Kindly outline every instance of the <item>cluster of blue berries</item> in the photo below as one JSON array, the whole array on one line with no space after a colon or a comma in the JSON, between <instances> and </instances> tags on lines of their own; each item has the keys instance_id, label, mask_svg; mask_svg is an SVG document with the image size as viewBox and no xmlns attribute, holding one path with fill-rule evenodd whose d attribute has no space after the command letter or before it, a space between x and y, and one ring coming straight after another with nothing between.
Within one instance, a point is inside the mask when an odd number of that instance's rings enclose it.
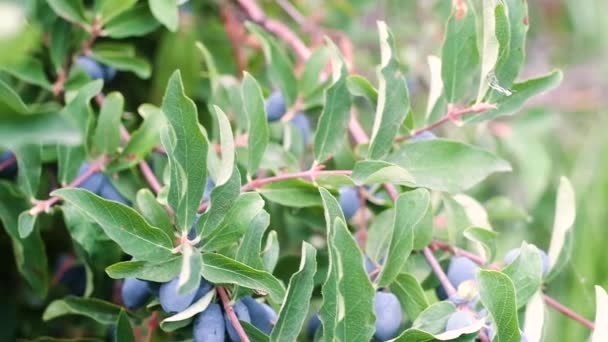
<instances>
[{"instance_id":1,"label":"cluster of blue berries","mask_svg":"<svg viewBox=\"0 0 608 342\"><path fill-rule=\"evenodd\" d=\"M128 278L124 280L121 291L123 303L127 308L134 310L142 307L153 297L157 297L164 312L174 314L184 311L191 305L213 290L214 286L202 277L198 288L186 293L179 293L178 276L168 282L160 283L145 281L135 278ZM219 303L213 303L195 317L193 325L193 333L194 341L219 342L228 340L235 342L240 341L238 334L222 307ZM248 296L242 298L234 304L233 309L239 320L250 323L266 334L270 334L277 319L277 314L271 307Z\"/></svg>"},{"instance_id":2,"label":"cluster of blue berries","mask_svg":"<svg viewBox=\"0 0 608 342\"><path fill-rule=\"evenodd\" d=\"M447 276L451 284L460 291L449 298L442 286L437 286L436 291L437 297L441 300L449 300L460 306L465 306L474 309L478 301L478 295L471 288L475 287L475 277L479 266L468 258L461 256L454 256L450 260L447 272ZM473 311L465 310L460 310L453 313L447 321L445 331L456 330L472 325L475 318ZM519 257L520 249L516 248L508 251L503 260L507 266L513 262ZM544 276L548 273L550 265L548 256L544 251L539 249L542 262L542 272ZM484 328L488 337L492 340L496 330L494 324L488 323ZM487 311L483 309L476 314L480 318L487 316ZM522 333L521 341L527 341L526 337ZM471 285L467 291L466 283ZM465 284L464 290L460 285Z\"/></svg>"},{"instance_id":3,"label":"cluster of blue berries","mask_svg":"<svg viewBox=\"0 0 608 342\"><path fill-rule=\"evenodd\" d=\"M102 79L107 82L111 81L116 75L116 69L102 64L89 57L85 56L79 56L76 61L76 65L83 69L89 76L92 80Z\"/></svg>"},{"instance_id":4,"label":"cluster of blue berries","mask_svg":"<svg viewBox=\"0 0 608 342\"><path fill-rule=\"evenodd\" d=\"M285 114L287 111L285 100L283 96L279 91L274 91L267 99L265 105L268 121L272 122L280 120ZM308 118L304 112L297 112L290 121L299 131L302 137L304 144L307 145L310 141L312 130L311 124Z\"/></svg>"}]
</instances>

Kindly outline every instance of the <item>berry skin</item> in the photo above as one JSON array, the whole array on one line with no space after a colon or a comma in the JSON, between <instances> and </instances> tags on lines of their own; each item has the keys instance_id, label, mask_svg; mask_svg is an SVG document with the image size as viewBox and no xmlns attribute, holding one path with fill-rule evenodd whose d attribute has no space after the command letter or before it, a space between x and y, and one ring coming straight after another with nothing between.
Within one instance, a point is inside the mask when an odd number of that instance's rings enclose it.
<instances>
[{"instance_id":1,"label":"berry skin","mask_svg":"<svg viewBox=\"0 0 608 342\"><path fill-rule=\"evenodd\" d=\"M299 129L301 135L304 143L307 146L310 140L312 133L311 123L305 113L301 112L297 112L291 120L295 127Z\"/></svg>"},{"instance_id":2,"label":"berry skin","mask_svg":"<svg viewBox=\"0 0 608 342\"><path fill-rule=\"evenodd\" d=\"M70 294L77 296L83 296L85 292L86 288L86 271L84 265L73 265L63 273L59 280L60 283L64 285L68 290Z\"/></svg>"},{"instance_id":3,"label":"berry skin","mask_svg":"<svg viewBox=\"0 0 608 342\"><path fill-rule=\"evenodd\" d=\"M433 140L438 138L431 132L429 131L425 131L409 139L410 142L424 141L429 140Z\"/></svg>"},{"instance_id":4,"label":"berry skin","mask_svg":"<svg viewBox=\"0 0 608 342\"><path fill-rule=\"evenodd\" d=\"M445 331L457 330L468 326L473 323L472 318L469 314L463 311L457 311L451 314L446 324Z\"/></svg>"},{"instance_id":5,"label":"berry skin","mask_svg":"<svg viewBox=\"0 0 608 342\"><path fill-rule=\"evenodd\" d=\"M90 191L96 194L98 194L105 181L105 176L100 172L96 172L79 185L79 187ZM80 167L78 174L80 176L88 170L90 164L86 163Z\"/></svg>"},{"instance_id":6,"label":"berry skin","mask_svg":"<svg viewBox=\"0 0 608 342\"><path fill-rule=\"evenodd\" d=\"M133 310L137 309L141 307L150 299L152 294L149 283L145 281L135 278L126 278L122 284L121 290L122 298L124 304L128 309Z\"/></svg>"},{"instance_id":7,"label":"berry skin","mask_svg":"<svg viewBox=\"0 0 608 342\"><path fill-rule=\"evenodd\" d=\"M396 337L402 322L403 316L400 304L396 296L389 292L377 292L374 299L374 307L376 318L375 326L376 330L374 336L381 341L386 341Z\"/></svg>"},{"instance_id":8,"label":"berry skin","mask_svg":"<svg viewBox=\"0 0 608 342\"><path fill-rule=\"evenodd\" d=\"M0 178L11 178L15 176L17 172L17 165L16 161L15 161L0 171ZM13 154L9 151L7 151L1 154L0 157L0 163L2 163L12 158L13 158Z\"/></svg>"},{"instance_id":9,"label":"berry skin","mask_svg":"<svg viewBox=\"0 0 608 342\"><path fill-rule=\"evenodd\" d=\"M238 301L233 307L234 310L238 319L242 321L251 322L251 318L247 307L242 301ZM224 314L224 318L227 332L229 336L231 341L236 342L240 342L241 340L238 334L232 324L227 314Z\"/></svg>"},{"instance_id":10,"label":"berry skin","mask_svg":"<svg viewBox=\"0 0 608 342\"><path fill-rule=\"evenodd\" d=\"M187 293L181 294L178 292L179 288L178 284L179 280L179 276L172 279L172 280L161 285L159 291L159 297L160 303L164 311L168 313L177 313L182 311L191 305L196 295L198 289L193 290Z\"/></svg>"},{"instance_id":11,"label":"berry skin","mask_svg":"<svg viewBox=\"0 0 608 342\"><path fill-rule=\"evenodd\" d=\"M350 186L344 186L339 188L339 202L346 219L351 219L360 207L360 201L357 188Z\"/></svg>"},{"instance_id":12,"label":"berry skin","mask_svg":"<svg viewBox=\"0 0 608 342\"><path fill-rule=\"evenodd\" d=\"M212 304L195 318L193 326L193 336L195 342L221 342L225 341L225 324L221 308L219 304L216 303Z\"/></svg>"},{"instance_id":13,"label":"berry skin","mask_svg":"<svg viewBox=\"0 0 608 342\"><path fill-rule=\"evenodd\" d=\"M507 266L508 265L511 264L514 260L518 258L520 254L520 250L521 249L518 248L508 251L503 260ZM543 250L539 249L539 252L541 256L542 265L542 269L543 275L545 275L549 272L550 263L548 255Z\"/></svg>"},{"instance_id":14,"label":"berry skin","mask_svg":"<svg viewBox=\"0 0 608 342\"><path fill-rule=\"evenodd\" d=\"M283 117L287 110L284 97L279 91L274 91L267 99L265 105L268 121L272 122L280 120L282 116Z\"/></svg>"},{"instance_id":15,"label":"berry skin","mask_svg":"<svg viewBox=\"0 0 608 342\"><path fill-rule=\"evenodd\" d=\"M210 283L205 279L201 277L201 281L199 287L196 292L193 302L197 301L207 294L207 293L213 289L213 285Z\"/></svg>"},{"instance_id":16,"label":"berry skin","mask_svg":"<svg viewBox=\"0 0 608 342\"><path fill-rule=\"evenodd\" d=\"M89 75L91 79L95 80L100 79L104 79L104 67L96 61L86 56L82 56L77 58L76 64L80 67Z\"/></svg>"},{"instance_id":17,"label":"berry skin","mask_svg":"<svg viewBox=\"0 0 608 342\"><path fill-rule=\"evenodd\" d=\"M109 82L110 81L114 79L117 73L116 69L112 67L106 66L104 66L104 80Z\"/></svg>"},{"instance_id":18,"label":"berry skin","mask_svg":"<svg viewBox=\"0 0 608 342\"><path fill-rule=\"evenodd\" d=\"M271 307L266 304L260 303L251 297L244 297L242 301L248 309L252 324L266 334L270 334L276 322L277 318L277 313Z\"/></svg>"},{"instance_id":19,"label":"berry skin","mask_svg":"<svg viewBox=\"0 0 608 342\"><path fill-rule=\"evenodd\" d=\"M212 191L215 187L215 184L213 180L209 178L207 178L206 184L204 190L203 196L203 200L208 200L210 197Z\"/></svg>"},{"instance_id":20,"label":"berry skin","mask_svg":"<svg viewBox=\"0 0 608 342\"><path fill-rule=\"evenodd\" d=\"M107 177L105 177L103 184L100 190L99 191L98 195L106 199L118 202L123 204L128 205L129 201L121 195Z\"/></svg>"},{"instance_id":21,"label":"berry skin","mask_svg":"<svg viewBox=\"0 0 608 342\"><path fill-rule=\"evenodd\" d=\"M311 317L308 322L307 327L307 335L311 340L315 338L314 337L321 324L320 318L317 312L311 316Z\"/></svg>"},{"instance_id":22,"label":"berry skin","mask_svg":"<svg viewBox=\"0 0 608 342\"><path fill-rule=\"evenodd\" d=\"M435 292L438 299L441 301L448 299L448 296L445 290L442 285L440 285L435 288Z\"/></svg>"},{"instance_id":23,"label":"berry skin","mask_svg":"<svg viewBox=\"0 0 608 342\"><path fill-rule=\"evenodd\" d=\"M454 256L450 261L447 273L448 278L456 289L462 282L469 280L474 280L475 278L476 271L478 267L474 262L469 259L465 257L458 256Z\"/></svg>"}]
</instances>

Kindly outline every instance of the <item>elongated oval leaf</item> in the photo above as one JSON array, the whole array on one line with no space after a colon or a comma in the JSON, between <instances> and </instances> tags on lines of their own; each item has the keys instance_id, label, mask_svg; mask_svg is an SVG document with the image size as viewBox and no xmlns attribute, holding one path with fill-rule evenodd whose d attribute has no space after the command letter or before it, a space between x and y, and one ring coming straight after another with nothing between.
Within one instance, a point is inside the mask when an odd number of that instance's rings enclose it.
<instances>
[{"instance_id":1,"label":"elongated oval leaf","mask_svg":"<svg viewBox=\"0 0 608 342\"><path fill-rule=\"evenodd\" d=\"M605 324L608 317L608 295L604 289L599 286L595 286L596 300L595 328L591 338L591 342L599 342L604 341L608 339L608 325Z\"/></svg>"},{"instance_id":2,"label":"elongated oval leaf","mask_svg":"<svg viewBox=\"0 0 608 342\"><path fill-rule=\"evenodd\" d=\"M164 261L172 256L172 242L170 237L160 229L149 225L140 214L133 209L117 202L106 200L86 190L65 188L54 191L51 195L59 197L70 203L97 222L108 236L113 240L127 253L139 260L150 261Z\"/></svg>"},{"instance_id":3,"label":"elongated oval leaf","mask_svg":"<svg viewBox=\"0 0 608 342\"><path fill-rule=\"evenodd\" d=\"M97 125L93 134L93 144L94 152L101 154L111 154L115 153L120 143L120 135L121 117L123 113L124 101L124 97L119 92L112 92L106 96L102 105Z\"/></svg>"},{"instance_id":4,"label":"elongated oval leaf","mask_svg":"<svg viewBox=\"0 0 608 342\"><path fill-rule=\"evenodd\" d=\"M168 154L171 174L168 197L168 203L174 210L176 218L176 226L182 233L187 233L191 227L202 197L206 181L208 142L199 125L196 106L193 101L186 96L179 71L175 71L169 80L163 100L162 110L169 125L170 138L163 134L161 139Z\"/></svg>"},{"instance_id":5,"label":"elongated oval leaf","mask_svg":"<svg viewBox=\"0 0 608 342\"><path fill-rule=\"evenodd\" d=\"M404 168L414 177L417 186L426 187L435 190L451 192L461 192L475 185L492 173L510 171L511 167L508 163L489 152L479 148L456 141L441 139L421 141L402 145L400 149L392 153L386 160Z\"/></svg>"},{"instance_id":6,"label":"elongated oval leaf","mask_svg":"<svg viewBox=\"0 0 608 342\"><path fill-rule=\"evenodd\" d=\"M501 272L488 270L480 270L477 277L480 294L480 299L492 316L497 327L497 337L500 342L520 342L520 333L517 313L516 296L513 283L508 276Z\"/></svg>"},{"instance_id":7,"label":"elongated oval leaf","mask_svg":"<svg viewBox=\"0 0 608 342\"><path fill-rule=\"evenodd\" d=\"M567 252L569 251L563 249L568 234L574 223L576 215L576 199L574 190L569 180L565 177L561 177L557 197L552 236L548 254L550 262L551 268L555 267L563 251Z\"/></svg>"},{"instance_id":8,"label":"elongated oval leaf","mask_svg":"<svg viewBox=\"0 0 608 342\"><path fill-rule=\"evenodd\" d=\"M169 31L176 32L178 28L179 22L179 16L177 2L172 0L149 0L148 2L152 13L156 19L166 27Z\"/></svg>"},{"instance_id":9,"label":"elongated oval leaf","mask_svg":"<svg viewBox=\"0 0 608 342\"><path fill-rule=\"evenodd\" d=\"M300 265L298 272L294 273L290 279L285 300L278 314L278 319L274 327L270 336L270 341L295 341L297 338L308 313L312 293L314 286L314 277L317 268L316 261L316 251L312 245L304 242L302 246L302 253Z\"/></svg>"},{"instance_id":10,"label":"elongated oval leaf","mask_svg":"<svg viewBox=\"0 0 608 342\"><path fill-rule=\"evenodd\" d=\"M248 160L247 169L250 176L255 174L259 167L268 144L269 138L268 126L264 101L260 87L257 81L249 74L245 73L241 89L243 108L247 116L248 124Z\"/></svg>"},{"instance_id":11,"label":"elongated oval leaf","mask_svg":"<svg viewBox=\"0 0 608 342\"><path fill-rule=\"evenodd\" d=\"M114 264L106 268L106 272L109 277L115 279L122 279L132 277L144 280L159 282L167 282L174 278L179 274L180 270L181 260L182 260L180 256L173 256L159 263L138 260L134 261L125 261Z\"/></svg>"},{"instance_id":12,"label":"elongated oval leaf","mask_svg":"<svg viewBox=\"0 0 608 342\"><path fill-rule=\"evenodd\" d=\"M391 283L390 288L391 292L397 296L407 316L411 320L416 320L419 314L425 310L429 306L429 302L419 282L412 274L406 273L401 273L396 277L395 281Z\"/></svg>"},{"instance_id":13,"label":"elongated oval leaf","mask_svg":"<svg viewBox=\"0 0 608 342\"><path fill-rule=\"evenodd\" d=\"M49 5L57 15L67 20L68 21L83 24L87 24L87 20L85 15L84 8L82 0L48 0Z\"/></svg>"},{"instance_id":14,"label":"elongated oval leaf","mask_svg":"<svg viewBox=\"0 0 608 342\"><path fill-rule=\"evenodd\" d=\"M541 256L537 248L533 245L522 243L518 257L503 270L503 273L510 277L513 283L516 293L518 308L523 307L538 290L540 288L542 281L542 268L543 268Z\"/></svg>"},{"instance_id":15,"label":"elongated oval leaf","mask_svg":"<svg viewBox=\"0 0 608 342\"><path fill-rule=\"evenodd\" d=\"M391 149L392 143L409 111L409 95L405 78L400 68L400 63L395 55L397 50L395 46L394 37L384 22L379 21L378 26L380 43L381 63L377 72L379 81L378 94L379 94L368 154L370 159L379 159L385 156Z\"/></svg>"},{"instance_id":16,"label":"elongated oval leaf","mask_svg":"<svg viewBox=\"0 0 608 342\"><path fill-rule=\"evenodd\" d=\"M67 298L53 301L49 304L43 314L42 318L45 322L55 318L67 315L79 315L88 317L102 324L109 325L115 323L122 309L120 306L94 298L83 298L72 296L65 297Z\"/></svg>"},{"instance_id":17,"label":"elongated oval leaf","mask_svg":"<svg viewBox=\"0 0 608 342\"><path fill-rule=\"evenodd\" d=\"M545 317L545 306L542 293L539 289L531 298L526 307L524 324L523 325L523 330L527 340L531 342L541 342L542 340Z\"/></svg>"},{"instance_id":18,"label":"elongated oval leaf","mask_svg":"<svg viewBox=\"0 0 608 342\"><path fill-rule=\"evenodd\" d=\"M272 275L266 271L258 270L223 255L214 253L205 253L202 257L202 274L204 278L213 283L226 284L235 284L240 286L267 293L274 302L282 302L285 295L285 289L282 283Z\"/></svg>"},{"instance_id":19,"label":"elongated oval leaf","mask_svg":"<svg viewBox=\"0 0 608 342\"><path fill-rule=\"evenodd\" d=\"M226 114L218 107L214 105L215 116L216 114L220 135L221 157L220 162L218 166L218 170L215 170L215 180L216 186L226 183L231 177L235 159L235 144L231 126Z\"/></svg>"},{"instance_id":20,"label":"elongated oval leaf","mask_svg":"<svg viewBox=\"0 0 608 342\"><path fill-rule=\"evenodd\" d=\"M121 342L135 342L135 339L133 333L132 327L130 322L128 316L124 310L121 310L118 316L114 333L114 339L116 342L120 341Z\"/></svg>"},{"instance_id":21,"label":"elongated oval leaf","mask_svg":"<svg viewBox=\"0 0 608 342\"><path fill-rule=\"evenodd\" d=\"M353 169L352 178L358 186L369 184L378 184L389 183L410 186L415 185L415 179L407 170L395 164L383 161L378 161L364 160L356 163Z\"/></svg>"}]
</instances>

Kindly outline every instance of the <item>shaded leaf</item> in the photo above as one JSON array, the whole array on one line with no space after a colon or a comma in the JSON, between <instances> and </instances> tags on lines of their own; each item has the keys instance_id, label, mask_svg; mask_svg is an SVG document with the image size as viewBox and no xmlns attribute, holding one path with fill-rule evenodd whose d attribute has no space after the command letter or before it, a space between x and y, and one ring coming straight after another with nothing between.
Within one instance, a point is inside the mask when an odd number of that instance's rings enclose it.
<instances>
[{"instance_id":1,"label":"shaded leaf","mask_svg":"<svg viewBox=\"0 0 608 342\"><path fill-rule=\"evenodd\" d=\"M497 327L497 337L500 342L520 342L520 333L517 313L516 296L514 287L512 282L507 275L497 271L485 270L480 270L477 276L477 280L480 292L480 298L486 309L490 312Z\"/></svg>"},{"instance_id":2,"label":"shaded leaf","mask_svg":"<svg viewBox=\"0 0 608 342\"><path fill-rule=\"evenodd\" d=\"M179 256L173 256L159 263L138 260L132 261L125 261L116 263L106 268L106 272L109 277L113 279L121 279L133 277L139 279L157 282L161 283L170 281L179 274L182 258Z\"/></svg>"},{"instance_id":3,"label":"shaded leaf","mask_svg":"<svg viewBox=\"0 0 608 342\"><path fill-rule=\"evenodd\" d=\"M42 318L45 322L61 316L70 315L79 315L88 317L102 324L107 325L114 324L117 320L119 315L122 310L120 306L101 300L94 298L83 298L72 296L68 296L63 299L52 301L47 307L43 314Z\"/></svg>"}]
</instances>

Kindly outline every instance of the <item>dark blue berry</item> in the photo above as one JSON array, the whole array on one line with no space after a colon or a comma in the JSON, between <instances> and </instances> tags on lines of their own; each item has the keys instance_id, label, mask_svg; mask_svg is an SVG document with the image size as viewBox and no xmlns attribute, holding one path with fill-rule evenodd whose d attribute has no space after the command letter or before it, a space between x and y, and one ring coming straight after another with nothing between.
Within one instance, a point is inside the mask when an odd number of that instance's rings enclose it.
<instances>
[{"instance_id":1,"label":"dark blue berry","mask_svg":"<svg viewBox=\"0 0 608 342\"><path fill-rule=\"evenodd\" d=\"M266 334L270 334L276 322L277 318L277 314L271 307L266 304L260 303L251 297L245 297L241 300L246 306L248 310L251 319L251 323L260 330Z\"/></svg>"},{"instance_id":2,"label":"dark blue berry","mask_svg":"<svg viewBox=\"0 0 608 342\"><path fill-rule=\"evenodd\" d=\"M285 100L281 93L275 90L267 99L265 105L268 121L272 122L281 119L287 110Z\"/></svg>"},{"instance_id":3,"label":"dark blue berry","mask_svg":"<svg viewBox=\"0 0 608 342\"><path fill-rule=\"evenodd\" d=\"M409 139L410 142L423 141L437 139L437 138L432 132L428 131L425 131Z\"/></svg>"},{"instance_id":4,"label":"dark blue berry","mask_svg":"<svg viewBox=\"0 0 608 342\"><path fill-rule=\"evenodd\" d=\"M305 113L299 112L294 115L291 121L299 130L303 140L304 144L307 145L310 141L312 133L311 123Z\"/></svg>"},{"instance_id":5,"label":"dark blue berry","mask_svg":"<svg viewBox=\"0 0 608 342\"><path fill-rule=\"evenodd\" d=\"M150 284L146 281L135 278L127 278L122 282L121 292L123 303L128 309L133 310L137 309L141 307L146 304L152 295Z\"/></svg>"},{"instance_id":6,"label":"dark blue berry","mask_svg":"<svg viewBox=\"0 0 608 342\"><path fill-rule=\"evenodd\" d=\"M194 321L193 328L193 337L195 342L221 342L225 341L225 323L220 305L216 303L210 305L202 313L198 314Z\"/></svg>"},{"instance_id":7,"label":"dark blue berry","mask_svg":"<svg viewBox=\"0 0 608 342\"><path fill-rule=\"evenodd\" d=\"M474 262L469 259L465 257L455 256L451 258L447 273L448 278L452 284L456 288L465 281L470 280L474 280L478 266Z\"/></svg>"},{"instance_id":8,"label":"dark blue berry","mask_svg":"<svg viewBox=\"0 0 608 342\"><path fill-rule=\"evenodd\" d=\"M77 58L76 64L84 70L88 74L91 79L95 80L100 79L104 79L104 67L96 61L90 58L91 57L82 56Z\"/></svg>"},{"instance_id":9,"label":"dark blue berry","mask_svg":"<svg viewBox=\"0 0 608 342\"><path fill-rule=\"evenodd\" d=\"M376 293L374 300L374 307L376 318L375 326L376 330L374 336L381 341L387 341L397 336L402 322L403 316L400 304L396 296L389 292L383 292L381 291Z\"/></svg>"},{"instance_id":10,"label":"dark blue berry","mask_svg":"<svg viewBox=\"0 0 608 342\"><path fill-rule=\"evenodd\" d=\"M172 280L161 285L159 291L159 297L160 303L164 311L168 313L176 313L182 311L191 305L197 293L198 289L195 289L189 292L182 294L179 293L179 277L172 278Z\"/></svg>"},{"instance_id":11,"label":"dark blue berry","mask_svg":"<svg viewBox=\"0 0 608 342\"><path fill-rule=\"evenodd\" d=\"M361 204L357 188L352 186L344 186L339 188L339 202L346 219L352 218L359 208Z\"/></svg>"},{"instance_id":12,"label":"dark blue berry","mask_svg":"<svg viewBox=\"0 0 608 342\"><path fill-rule=\"evenodd\" d=\"M315 338L314 337L317 331L321 325L322 324L319 316L317 312L311 316L311 317L308 322L307 327L307 335L311 340Z\"/></svg>"}]
</instances>

